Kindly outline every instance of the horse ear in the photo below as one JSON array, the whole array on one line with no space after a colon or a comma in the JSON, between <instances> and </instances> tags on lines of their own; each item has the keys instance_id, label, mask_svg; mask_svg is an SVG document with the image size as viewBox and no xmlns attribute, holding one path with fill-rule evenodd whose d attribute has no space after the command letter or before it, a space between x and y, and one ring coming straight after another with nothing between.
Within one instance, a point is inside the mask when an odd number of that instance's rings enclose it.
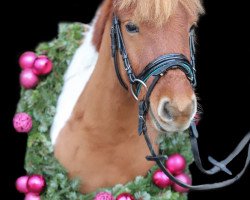
<instances>
[{"instance_id":1,"label":"horse ear","mask_svg":"<svg viewBox=\"0 0 250 200\"><path fill-rule=\"evenodd\" d=\"M107 20L111 13L113 3L113 0L105 0L102 4L97 13L97 20L95 23L94 32L92 42L94 46L95 46L97 51L99 51L101 44L104 31Z\"/></svg>"}]
</instances>

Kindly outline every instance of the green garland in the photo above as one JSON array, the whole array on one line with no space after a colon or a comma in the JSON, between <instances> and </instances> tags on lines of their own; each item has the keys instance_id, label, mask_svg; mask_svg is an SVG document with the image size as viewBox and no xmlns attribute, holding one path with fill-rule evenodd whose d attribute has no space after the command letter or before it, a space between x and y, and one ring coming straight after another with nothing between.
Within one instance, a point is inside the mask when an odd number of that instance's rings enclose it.
<instances>
[{"instance_id":1,"label":"green garland","mask_svg":"<svg viewBox=\"0 0 250 200\"><path fill-rule=\"evenodd\" d=\"M96 192L90 194L84 195L78 192L79 180L69 180L66 171L55 158L53 154L53 147L50 140L49 131L51 125L55 114L57 100L63 85L63 76L66 69L69 64L74 53L84 39L83 34L86 28L83 24L78 23L66 24L64 23L59 25L59 34L57 39L47 43L41 43L36 50L36 54L46 54L53 62L54 68L50 75L42 78L38 86L32 90L21 89L21 97L17 108L17 112L25 112L31 115L33 119L33 127L28 137L27 147L25 159L25 168L28 174L41 174L45 177L47 186L44 192L40 197L44 200L93 200ZM106 188L96 191L110 191L115 197L123 192L128 192L134 195L137 200L182 200L187 199L187 195L172 191L170 188L164 189L160 189L152 183L152 174L158 168L155 165L148 173L146 177L136 177L135 180L130 182L125 185L118 184L112 188ZM187 167L193 160L189 144L188 134L184 133L177 133L169 137L162 136L159 138L160 148L164 154L169 155L177 152L183 155L187 161ZM187 168L186 173L190 173Z\"/></svg>"}]
</instances>

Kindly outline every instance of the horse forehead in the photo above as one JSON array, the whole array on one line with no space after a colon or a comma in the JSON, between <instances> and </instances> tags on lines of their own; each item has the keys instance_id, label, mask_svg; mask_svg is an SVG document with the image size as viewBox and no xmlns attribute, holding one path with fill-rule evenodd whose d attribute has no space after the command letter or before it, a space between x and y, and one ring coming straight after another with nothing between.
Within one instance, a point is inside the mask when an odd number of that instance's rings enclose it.
<instances>
[{"instance_id":1,"label":"horse forehead","mask_svg":"<svg viewBox=\"0 0 250 200\"><path fill-rule=\"evenodd\" d=\"M129 44L134 43L132 46L136 49L136 51L143 53L144 52L150 51L152 55L159 54L159 51L165 54L166 53L173 53L175 52L167 52L170 51L176 51L177 54L179 50L188 49L189 45L188 46L189 37L189 33L188 29L189 25L188 23L183 23L175 22L180 20L174 20L171 22L167 23L163 26L161 27L157 27L145 24L141 26L139 36L134 39L129 38L131 37L126 38L125 42ZM126 49L130 51L130 48ZM183 53L185 52L180 52Z\"/></svg>"},{"instance_id":2,"label":"horse forehead","mask_svg":"<svg viewBox=\"0 0 250 200\"><path fill-rule=\"evenodd\" d=\"M161 27L147 26L142 26L141 31L141 38L148 41L149 42L157 43L161 43L162 41L166 41L174 39L176 39L179 37L183 37L188 36L187 33L188 33L187 29L188 25L184 25L173 22L174 23L170 22L171 23L166 23L165 25Z\"/></svg>"},{"instance_id":3,"label":"horse forehead","mask_svg":"<svg viewBox=\"0 0 250 200\"><path fill-rule=\"evenodd\" d=\"M188 37L189 28L190 28L193 22L193 19L189 17L186 11L182 10L184 12L179 12L175 13L172 17L160 26L155 23L147 22L149 21L137 22L135 20L135 23L139 28L141 36L150 43L151 42L156 42L158 43L172 38L172 39L180 37ZM132 20L130 21L133 21L133 17Z\"/></svg>"}]
</instances>

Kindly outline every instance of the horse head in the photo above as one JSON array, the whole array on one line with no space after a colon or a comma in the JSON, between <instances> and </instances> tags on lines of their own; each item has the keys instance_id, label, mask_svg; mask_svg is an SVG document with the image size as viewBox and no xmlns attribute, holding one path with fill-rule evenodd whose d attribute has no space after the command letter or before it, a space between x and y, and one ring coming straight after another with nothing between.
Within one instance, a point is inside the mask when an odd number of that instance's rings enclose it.
<instances>
[{"instance_id":1,"label":"horse head","mask_svg":"<svg viewBox=\"0 0 250 200\"><path fill-rule=\"evenodd\" d=\"M153 62L158 58L164 55L175 54L179 54L184 55L190 62L190 30L193 25L197 23L199 15L203 10L199 0L187 1L183 0L179 1L168 1L160 0L156 1L146 0L125 0L127 1L113 0L114 9L113 11L119 20L121 34L128 58L129 64L136 77L140 76L140 73L144 71L146 66ZM188 128L197 110L197 101L196 96L190 81L183 70L177 67L173 67L165 73L155 86L150 97L150 116L155 128L159 131L176 132L183 131ZM125 85L130 85L126 72L123 68L124 57L119 54L118 62L121 79L124 80ZM143 99L147 91L142 89L137 98ZM145 85L150 86L153 80L153 75L145 81Z\"/></svg>"}]
</instances>

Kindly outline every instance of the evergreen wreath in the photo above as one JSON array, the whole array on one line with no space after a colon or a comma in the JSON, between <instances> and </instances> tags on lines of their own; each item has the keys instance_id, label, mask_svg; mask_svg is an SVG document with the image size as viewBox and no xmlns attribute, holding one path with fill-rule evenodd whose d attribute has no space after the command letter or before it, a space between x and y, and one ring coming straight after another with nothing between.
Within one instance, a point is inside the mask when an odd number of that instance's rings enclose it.
<instances>
[{"instance_id":1,"label":"evergreen wreath","mask_svg":"<svg viewBox=\"0 0 250 200\"><path fill-rule=\"evenodd\" d=\"M165 189L158 188L152 181L152 175L159 168L155 165L145 177L137 176L135 180L123 185L119 184L111 188L104 188L92 193L84 195L77 191L80 183L78 179L70 180L67 176L67 172L54 157L53 151L53 147L50 140L49 130L53 120L56 110L57 100L63 85L63 77L66 69L69 64L74 53L84 39L83 33L88 28L84 24L78 23L63 23L59 25L59 34L57 38L52 41L39 44L35 52L39 55L47 55L53 62L53 71L47 76L42 77L38 86L34 89L21 89L21 97L17 107L17 112L24 112L29 114L33 120L33 126L31 131L28 136L27 148L25 158L25 168L28 174L40 174L46 179L46 187L44 191L41 195L41 199L46 200L93 200L98 192L109 192L115 197L122 193L129 193L133 195L136 200L182 200L187 199L187 194L175 192L169 187ZM170 136L164 136L162 134L159 138L159 147L163 154L169 155L177 152L185 157L188 167L193 160L190 144L187 132L182 133L176 133ZM184 172L190 174L188 168Z\"/></svg>"}]
</instances>

